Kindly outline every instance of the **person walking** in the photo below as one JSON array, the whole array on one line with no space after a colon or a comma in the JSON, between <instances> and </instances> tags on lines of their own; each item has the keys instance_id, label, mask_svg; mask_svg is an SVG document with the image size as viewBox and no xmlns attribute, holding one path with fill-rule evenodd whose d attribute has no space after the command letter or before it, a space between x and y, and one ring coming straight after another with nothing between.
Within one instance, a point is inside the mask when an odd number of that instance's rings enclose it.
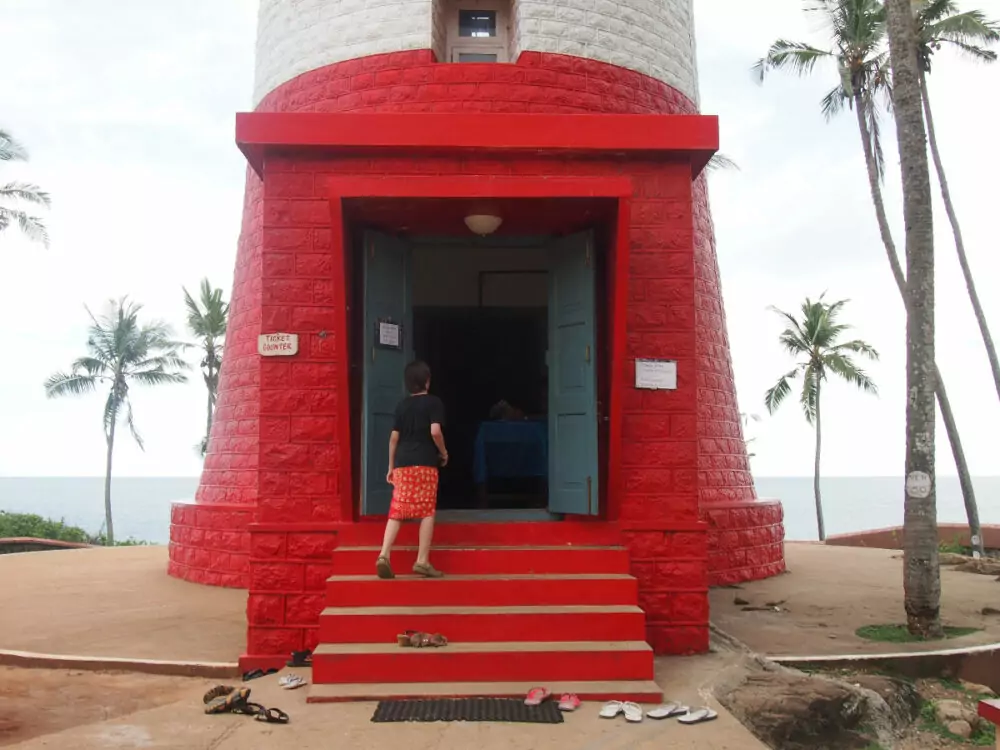
<instances>
[{"instance_id":1,"label":"person walking","mask_svg":"<svg viewBox=\"0 0 1000 750\"><path fill-rule=\"evenodd\" d=\"M429 366L420 360L407 365L404 371L404 382L409 395L398 404L395 411L393 430L390 437L387 482L394 487L382 546L376 565L378 578L391 579L395 577L390 560L391 550L403 521L420 519L418 555L412 572L428 578L440 578L443 574L432 566L429 559L434 527L440 468L448 464L448 455L443 434L444 406L439 398L429 393L431 374Z\"/></svg>"}]
</instances>

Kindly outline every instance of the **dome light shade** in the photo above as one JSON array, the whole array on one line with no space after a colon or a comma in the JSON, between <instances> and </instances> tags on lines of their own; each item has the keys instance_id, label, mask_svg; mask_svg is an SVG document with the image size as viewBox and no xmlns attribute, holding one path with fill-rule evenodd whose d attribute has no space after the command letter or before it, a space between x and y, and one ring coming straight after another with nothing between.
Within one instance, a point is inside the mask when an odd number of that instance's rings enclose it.
<instances>
[{"instance_id":1,"label":"dome light shade","mask_svg":"<svg viewBox=\"0 0 1000 750\"><path fill-rule=\"evenodd\" d=\"M465 217L465 223L469 230L480 236L485 236L495 233L504 220L499 216L488 214L471 214Z\"/></svg>"}]
</instances>

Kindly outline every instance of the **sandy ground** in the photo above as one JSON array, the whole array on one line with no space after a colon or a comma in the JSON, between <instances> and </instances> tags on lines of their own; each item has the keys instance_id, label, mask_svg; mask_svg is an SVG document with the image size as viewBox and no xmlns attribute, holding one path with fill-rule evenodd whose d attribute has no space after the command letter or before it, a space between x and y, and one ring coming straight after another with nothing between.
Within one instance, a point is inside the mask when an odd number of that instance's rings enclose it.
<instances>
[{"instance_id":1,"label":"sandy ground","mask_svg":"<svg viewBox=\"0 0 1000 750\"><path fill-rule=\"evenodd\" d=\"M306 705L307 687L290 693L277 687L278 674L249 682L252 700L287 711L293 717L289 725L269 725L239 715L204 716L200 697L213 683L205 680L110 673L90 673L0 668L0 746L29 750L70 747L76 750L131 748L230 750L272 750L276 747L294 747L300 750L326 750L330 748L434 750L522 750L568 748L576 750L651 750L667 746L676 750L761 750L765 747L710 697L712 681L732 656L721 653L704 657L659 659L656 678L668 695L696 705L711 704L721 713L715 722L695 727L649 720L632 726L621 718L611 721L598 718L599 704L586 704L559 726L489 723L372 724L375 703L323 704Z\"/></svg>"},{"instance_id":2,"label":"sandy ground","mask_svg":"<svg viewBox=\"0 0 1000 750\"><path fill-rule=\"evenodd\" d=\"M166 575L167 547L131 547L33 552L0 556L0 578L3 582L3 605L0 609L0 649L32 651L44 653L192 661L235 662L245 646L245 591L203 586L174 579Z\"/></svg>"},{"instance_id":3,"label":"sandy ground","mask_svg":"<svg viewBox=\"0 0 1000 750\"><path fill-rule=\"evenodd\" d=\"M1000 642L1000 617L981 615L982 607L1000 608L1000 584L993 577L960 572L942 567L942 619L946 625L984 628L982 632L933 644L895 644L870 642L853 634L861 625L904 623L901 552L858 548L829 547L813 543L787 543L785 548L788 573L768 580L745 584L738 588L714 589L710 594L712 623L757 651L769 655L824 655L902 652ZM745 612L733 601L737 596L756 606L783 600L782 612Z\"/></svg>"}]
</instances>

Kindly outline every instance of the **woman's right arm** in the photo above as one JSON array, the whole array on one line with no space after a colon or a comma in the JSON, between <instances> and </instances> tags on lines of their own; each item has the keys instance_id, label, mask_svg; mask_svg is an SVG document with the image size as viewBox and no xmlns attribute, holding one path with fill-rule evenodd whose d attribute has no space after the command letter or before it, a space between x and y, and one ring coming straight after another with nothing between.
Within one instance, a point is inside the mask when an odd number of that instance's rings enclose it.
<instances>
[{"instance_id":1,"label":"woman's right arm","mask_svg":"<svg viewBox=\"0 0 1000 750\"><path fill-rule=\"evenodd\" d=\"M438 451L442 461L442 466L446 466L448 462L448 453L446 447L441 424L439 423L431 423L431 433L432 439Z\"/></svg>"},{"instance_id":2,"label":"woman's right arm","mask_svg":"<svg viewBox=\"0 0 1000 750\"><path fill-rule=\"evenodd\" d=\"M397 430L393 430L390 436L389 445L389 463L387 475L387 482L392 483L392 477L394 470L396 452L400 436L400 434Z\"/></svg>"}]
</instances>

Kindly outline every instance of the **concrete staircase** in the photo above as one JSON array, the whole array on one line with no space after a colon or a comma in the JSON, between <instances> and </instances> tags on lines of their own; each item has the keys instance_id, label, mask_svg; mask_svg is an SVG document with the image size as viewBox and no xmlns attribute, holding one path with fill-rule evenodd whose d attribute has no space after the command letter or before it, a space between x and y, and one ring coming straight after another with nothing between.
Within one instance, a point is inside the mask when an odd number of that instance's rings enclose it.
<instances>
[{"instance_id":1,"label":"concrete staircase","mask_svg":"<svg viewBox=\"0 0 1000 750\"><path fill-rule=\"evenodd\" d=\"M546 686L555 693L572 692L585 699L658 701L662 694L653 681L653 652L645 641L645 615L637 605L637 582L629 573L629 556L623 547L602 544L537 546L469 545L451 544L434 548L432 560L447 576L433 581L410 575L417 548L397 547L391 559L398 578L386 582L373 575L378 549L372 546L340 547L333 553L334 573L327 582L327 606L320 616L319 646L314 650L310 702L376 699L395 697L520 696L533 686ZM450 641L445 648L414 649L397 646L396 635L407 630L443 633Z\"/></svg>"}]
</instances>

